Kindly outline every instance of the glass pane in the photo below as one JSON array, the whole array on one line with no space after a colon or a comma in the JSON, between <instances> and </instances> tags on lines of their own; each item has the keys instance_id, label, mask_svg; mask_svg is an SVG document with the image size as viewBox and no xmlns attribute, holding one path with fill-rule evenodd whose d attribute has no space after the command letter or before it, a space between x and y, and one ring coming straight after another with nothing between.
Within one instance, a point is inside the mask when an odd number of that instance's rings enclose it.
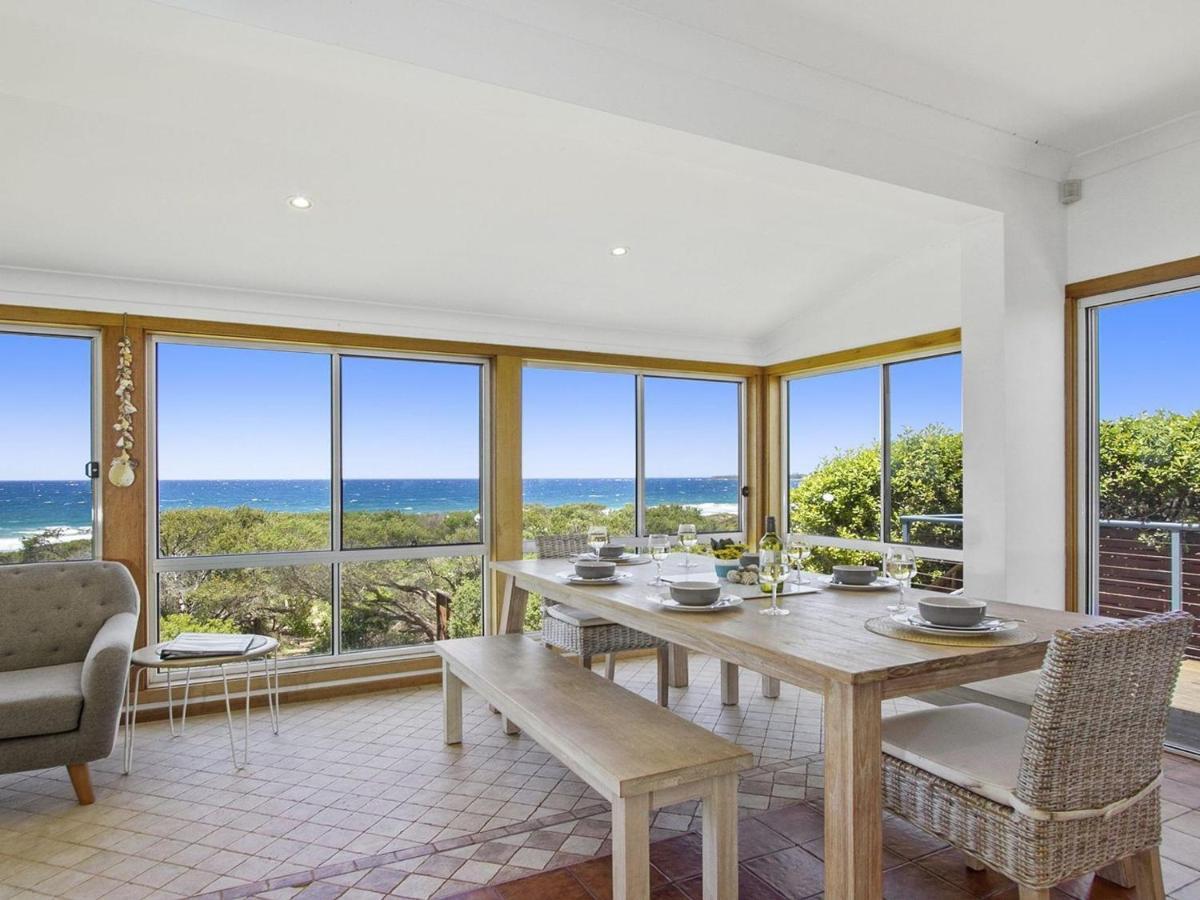
<instances>
[{"instance_id":1,"label":"glass pane","mask_svg":"<svg viewBox=\"0 0 1200 900\"><path fill-rule=\"evenodd\" d=\"M345 563L341 565L341 647L343 651L366 650L415 645L444 639L482 635L483 624L482 560L478 557L412 559Z\"/></svg>"},{"instance_id":2,"label":"glass pane","mask_svg":"<svg viewBox=\"0 0 1200 900\"><path fill-rule=\"evenodd\" d=\"M1099 546L1092 552L1096 593L1090 600L1099 613L1127 619L1178 608L1200 615L1200 372L1194 364L1195 335L1200 334L1200 291L1191 291L1138 302L1102 307L1095 312L1097 357L1095 362L1099 421L1093 424L1098 434L1099 514ZM1200 635L1193 634L1180 675L1168 731L1168 742L1192 751L1200 751Z\"/></svg>"},{"instance_id":3,"label":"glass pane","mask_svg":"<svg viewBox=\"0 0 1200 900\"><path fill-rule=\"evenodd\" d=\"M523 379L523 419L524 530L527 540L539 534L583 533L590 524L606 523L612 536L634 534L636 397L634 376L614 373L527 367Z\"/></svg>"},{"instance_id":4,"label":"glass pane","mask_svg":"<svg viewBox=\"0 0 1200 900\"><path fill-rule=\"evenodd\" d=\"M365 357L342 358L343 546L348 549L472 543L481 542L480 495L480 409L481 369L479 365Z\"/></svg>"},{"instance_id":5,"label":"glass pane","mask_svg":"<svg viewBox=\"0 0 1200 900\"><path fill-rule=\"evenodd\" d=\"M185 344L160 343L157 348L157 463L159 499L159 547L161 556L199 556L330 549L331 397L330 357L326 354Z\"/></svg>"},{"instance_id":6,"label":"glass pane","mask_svg":"<svg viewBox=\"0 0 1200 900\"><path fill-rule=\"evenodd\" d=\"M679 523L695 523L698 532L739 532L740 436L739 384L728 382L678 378L646 377L644 381L646 520L646 533L676 533Z\"/></svg>"},{"instance_id":7,"label":"glass pane","mask_svg":"<svg viewBox=\"0 0 1200 900\"><path fill-rule=\"evenodd\" d=\"M280 641L282 654L292 656L327 654L331 652L332 589L331 567L324 565L308 565L160 573L158 577L159 640L167 641L184 632L252 633L274 636Z\"/></svg>"},{"instance_id":8,"label":"glass pane","mask_svg":"<svg viewBox=\"0 0 1200 900\"><path fill-rule=\"evenodd\" d=\"M879 540L881 466L879 440L880 368L874 367L794 379L788 382L789 530L834 537Z\"/></svg>"},{"instance_id":9,"label":"glass pane","mask_svg":"<svg viewBox=\"0 0 1200 900\"><path fill-rule=\"evenodd\" d=\"M963 482L961 392L961 354L952 354L889 365L891 441L891 473L892 515L890 540L935 547L962 548L962 488Z\"/></svg>"},{"instance_id":10,"label":"glass pane","mask_svg":"<svg viewBox=\"0 0 1200 900\"><path fill-rule=\"evenodd\" d=\"M92 558L93 480L81 477L92 454L92 340L84 338L0 332L0 380L10 388L10 401L17 402L24 386L30 391L17 414L10 408L10 417L19 416L19 427L10 421L7 451L0 456L0 563L13 563Z\"/></svg>"}]
</instances>

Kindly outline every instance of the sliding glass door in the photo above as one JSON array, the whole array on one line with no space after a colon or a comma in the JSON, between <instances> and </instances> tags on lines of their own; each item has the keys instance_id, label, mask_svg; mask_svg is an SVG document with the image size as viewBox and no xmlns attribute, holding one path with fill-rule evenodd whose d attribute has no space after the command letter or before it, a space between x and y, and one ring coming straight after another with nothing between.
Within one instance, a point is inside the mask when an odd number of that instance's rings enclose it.
<instances>
[{"instance_id":1,"label":"sliding glass door","mask_svg":"<svg viewBox=\"0 0 1200 900\"><path fill-rule=\"evenodd\" d=\"M1079 325L1084 353L1083 445L1085 452L1085 519L1081 532L1088 536L1084 578L1087 608L1094 613L1128 619L1179 608L1200 615L1200 373L1195 364L1195 343L1200 332L1200 285L1179 284L1151 294L1145 288L1137 293L1095 298L1081 308ZM1200 637L1196 635L1188 648L1170 721L1168 742L1182 748L1200 752Z\"/></svg>"},{"instance_id":2,"label":"sliding glass door","mask_svg":"<svg viewBox=\"0 0 1200 900\"><path fill-rule=\"evenodd\" d=\"M85 559L99 556L97 471L90 464L98 458L96 398L97 336L92 332L19 330L10 326L0 326L0 380L9 387L5 449L0 455L0 564Z\"/></svg>"}]
</instances>

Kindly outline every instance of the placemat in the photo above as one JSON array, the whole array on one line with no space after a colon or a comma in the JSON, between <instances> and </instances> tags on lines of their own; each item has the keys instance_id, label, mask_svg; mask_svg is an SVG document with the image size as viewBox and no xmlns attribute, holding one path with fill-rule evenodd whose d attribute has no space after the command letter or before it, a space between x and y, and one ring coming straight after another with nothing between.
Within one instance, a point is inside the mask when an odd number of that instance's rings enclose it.
<instances>
[{"instance_id":1,"label":"placemat","mask_svg":"<svg viewBox=\"0 0 1200 900\"><path fill-rule=\"evenodd\" d=\"M922 644L971 647L988 647L1018 645L1031 642L1037 639L1037 633L1031 629L1023 626L1011 631L980 637L966 637L950 635L934 635L908 628L893 621L889 615L867 620L864 624L868 631L884 636Z\"/></svg>"}]
</instances>

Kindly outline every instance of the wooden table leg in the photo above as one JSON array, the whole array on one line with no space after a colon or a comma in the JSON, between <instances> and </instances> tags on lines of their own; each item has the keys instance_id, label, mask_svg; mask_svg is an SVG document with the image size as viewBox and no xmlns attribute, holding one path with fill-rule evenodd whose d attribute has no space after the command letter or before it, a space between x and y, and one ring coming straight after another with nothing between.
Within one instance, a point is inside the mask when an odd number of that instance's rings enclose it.
<instances>
[{"instance_id":1,"label":"wooden table leg","mask_svg":"<svg viewBox=\"0 0 1200 900\"><path fill-rule=\"evenodd\" d=\"M658 704L665 708L669 706L669 645L662 645L657 648L656 652L657 658L656 675L657 697Z\"/></svg>"},{"instance_id":2,"label":"wooden table leg","mask_svg":"<svg viewBox=\"0 0 1200 900\"><path fill-rule=\"evenodd\" d=\"M830 680L825 687L826 740L825 745L825 896L842 900L880 900L882 895L881 720L882 686L878 681L851 685Z\"/></svg>"},{"instance_id":3,"label":"wooden table leg","mask_svg":"<svg viewBox=\"0 0 1200 900\"><path fill-rule=\"evenodd\" d=\"M516 585L514 576L508 575L506 579L498 629L498 633L502 634L523 633L526 610L528 602L528 591ZM504 734L511 735L519 733L519 729L504 716L502 720ZM493 708L489 707L493 713L498 711Z\"/></svg>"},{"instance_id":4,"label":"wooden table leg","mask_svg":"<svg viewBox=\"0 0 1200 900\"><path fill-rule=\"evenodd\" d=\"M738 835L737 774L714 777L708 794L702 802L702 888L704 900L720 900L738 897Z\"/></svg>"},{"instance_id":5,"label":"wooden table leg","mask_svg":"<svg viewBox=\"0 0 1200 900\"><path fill-rule=\"evenodd\" d=\"M737 705L739 701L739 670L737 665L724 661L720 661L720 679L721 699L722 705Z\"/></svg>"},{"instance_id":6,"label":"wooden table leg","mask_svg":"<svg viewBox=\"0 0 1200 900\"><path fill-rule=\"evenodd\" d=\"M670 643L669 648L670 663L669 668L669 686L679 688L687 687L689 679L688 664L688 648Z\"/></svg>"},{"instance_id":7,"label":"wooden table leg","mask_svg":"<svg viewBox=\"0 0 1200 900\"><path fill-rule=\"evenodd\" d=\"M444 741L447 745L460 744L462 740L462 692L463 688L461 680L451 672L449 663L444 660L443 665L442 678L444 733Z\"/></svg>"},{"instance_id":8,"label":"wooden table leg","mask_svg":"<svg viewBox=\"0 0 1200 900\"><path fill-rule=\"evenodd\" d=\"M615 900L644 900L649 897L649 832L650 794L641 794L623 798L615 798L612 803L612 895Z\"/></svg>"}]
</instances>

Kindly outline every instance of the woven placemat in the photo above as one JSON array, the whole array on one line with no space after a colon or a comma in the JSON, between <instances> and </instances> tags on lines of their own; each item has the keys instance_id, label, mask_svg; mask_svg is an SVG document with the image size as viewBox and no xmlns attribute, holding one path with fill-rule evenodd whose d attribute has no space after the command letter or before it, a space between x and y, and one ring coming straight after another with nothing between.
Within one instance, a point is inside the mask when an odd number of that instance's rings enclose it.
<instances>
[{"instance_id":1,"label":"woven placemat","mask_svg":"<svg viewBox=\"0 0 1200 900\"><path fill-rule=\"evenodd\" d=\"M893 621L889 615L867 620L864 624L868 631L885 636L917 643L950 646L988 647L1017 645L1035 641L1038 636L1036 632L1029 628L1021 626L1014 630L986 636L974 637L965 637L949 635L934 635L906 627Z\"/></svg>"}]
</instances>

